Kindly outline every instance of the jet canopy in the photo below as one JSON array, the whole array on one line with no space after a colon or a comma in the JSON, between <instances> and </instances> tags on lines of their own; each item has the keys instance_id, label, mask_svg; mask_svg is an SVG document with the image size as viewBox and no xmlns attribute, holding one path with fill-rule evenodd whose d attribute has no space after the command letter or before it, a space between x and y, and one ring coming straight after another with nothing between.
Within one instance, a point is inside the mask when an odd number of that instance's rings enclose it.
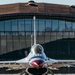
<instances>
[{"instance_id":1,"label":"jet canopy","mask_svg":"<svg viewBox=\"0 0 75 75\"><path fill-rule=\"evenodd\" d=\"M41 54L42 52L42 48L40 46L36 46L34 49L34 52L37 54Z\"/></svg>"},{"instance_id":2,"label":"jet canopy","mask_svg":"<svg viewBox=\"0 0 75 75\"><path fill-rule=\"evenodd\" d=\"M43 50L43 47L41 45L37 44L33 46L32 49L33 53L38 54L42 54Z\"/></svg>"}]
</instances>

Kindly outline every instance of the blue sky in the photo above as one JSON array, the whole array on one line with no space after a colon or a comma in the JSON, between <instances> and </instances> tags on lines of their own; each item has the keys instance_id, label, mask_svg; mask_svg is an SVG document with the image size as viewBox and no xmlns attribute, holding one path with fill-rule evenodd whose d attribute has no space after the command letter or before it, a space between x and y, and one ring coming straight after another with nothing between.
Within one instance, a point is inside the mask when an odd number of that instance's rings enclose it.
<instances>
[{"instance_id":1,"label":"blue sky","mask_svg":"<svg viewBox=\"0 0 75 75\"><path fill-rule=\"evenodd\" d=\"M60 4L67 5L75 5L75 0L35 0L35 2L39 2L48 3ZM28 0L0 0L0 5L13 3L22 3L30 1Z\"/></svg>"}]
</instances>

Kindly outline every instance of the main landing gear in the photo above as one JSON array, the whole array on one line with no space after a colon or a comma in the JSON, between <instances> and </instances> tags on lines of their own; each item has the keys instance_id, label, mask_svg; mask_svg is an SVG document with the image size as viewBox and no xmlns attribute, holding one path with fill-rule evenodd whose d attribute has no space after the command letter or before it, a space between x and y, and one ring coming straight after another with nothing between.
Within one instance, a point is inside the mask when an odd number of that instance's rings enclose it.
<instances>
[{"instance_id":1,"label":"main landing gear","mask_svg":"<svg viewBox=\"0 0 75 75\"><path fill-rule=\"evenodd\" d=\"M24 70L22 70L20 74L21 75L30 75Z\"/></svg>"},{"instance_id":2,"label":"main landing gear","mask_svg":"<svg viewBox=\"0 0 75 75\"><path fill-rule=\"evenodd\" d=\"M46 74L42 74L42 75L46 75L51 74L49 75L54 75L54 74L49 68L48 71ZM37 73L36 75L38 75Z\"/></svg>"},{"instance_id":3,"label":"main landing gear","mask_svg":"<svg viewBox=\"0 0 75 75\"><path fill-rule=\"evenodd\" d=\"M48 68L48 73L46 75L50 74L53 75L55 74L49 69Z\"/></svg>"}]
</instances>

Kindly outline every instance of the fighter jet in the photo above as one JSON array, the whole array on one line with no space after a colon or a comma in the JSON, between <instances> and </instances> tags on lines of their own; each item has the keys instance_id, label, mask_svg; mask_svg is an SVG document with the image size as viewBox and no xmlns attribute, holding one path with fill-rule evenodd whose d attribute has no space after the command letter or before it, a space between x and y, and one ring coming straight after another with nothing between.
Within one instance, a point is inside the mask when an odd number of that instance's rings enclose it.
<instances>
[{"instance_id":1,"label":"fighter jet","mask_svg":"<svg viewBox=\"0 0 75 75\"><path fill-rule=\"evenodd\" d=\"M58 60L52 59L46 56L45 51L44 53L44 49L42 45L36 43L36 18L34 15L33 19L34 25L34 43L31 47L30 52L27 57L24 58L19 60L13 61L0 61L0 67L7 67L9 69L15 69L13 70L18 69L22 69L22 73L21 71L20 75L26 74L24 75L31 75L29 74L36 75L47 75L50 71L52 75L54 75L52 71L53 70L57 70L61 67L69 66L74 65L75 65L75 60Z\"/></svg>"}]
</instances>

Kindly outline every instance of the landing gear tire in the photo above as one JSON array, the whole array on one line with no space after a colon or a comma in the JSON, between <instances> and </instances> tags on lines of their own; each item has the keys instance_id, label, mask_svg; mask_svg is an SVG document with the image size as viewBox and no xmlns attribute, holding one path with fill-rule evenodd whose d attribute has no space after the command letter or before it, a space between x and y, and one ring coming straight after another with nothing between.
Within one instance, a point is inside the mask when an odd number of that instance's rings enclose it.
<instances>
[{"instance_id":1,"label":"landing gear tire","mask_svg":"<svg viewBox=\"0 0 75 75\"><path fill-rule=\"evenodd\" d=\"M54 74L50 69L51 74L54 75Z\"/></svg>"},{"instance_id":2,"label":"landing gear tire","mask_svg":"<svg viewBox=\"0 0 75 75\"><path fill-rule=\"evenodd\" d=\"M22 75L30 75L24 70L19 74Z\"/></svg>"},{"instance_id":3,"label":"landing gear tire","mask_svg":"<svg viewBox=\"0 0 75 75\"><path fill-rule=\"evenodd\" d=\"M54 75L54 74L49 68L49 71L48 72L52 74L50 75ZM48 75L48 74L47 73L47 75Z\"/></svg>"}]
</instances>

